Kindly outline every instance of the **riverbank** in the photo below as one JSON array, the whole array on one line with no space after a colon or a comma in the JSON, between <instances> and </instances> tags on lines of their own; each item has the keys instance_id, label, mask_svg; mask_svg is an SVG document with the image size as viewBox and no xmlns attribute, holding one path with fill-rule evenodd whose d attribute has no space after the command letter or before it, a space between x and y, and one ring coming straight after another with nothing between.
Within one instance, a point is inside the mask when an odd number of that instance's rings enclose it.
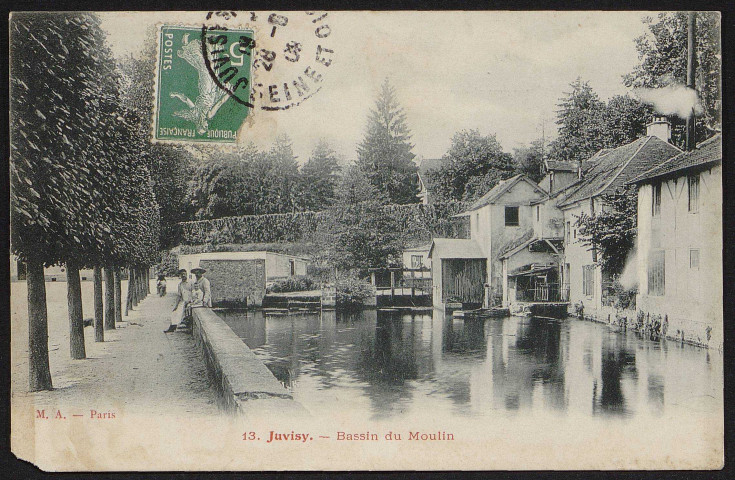
<instances>
[{"instance_id":1,"label":"riverbank","mask_svg":"<svg viewBox=\"0 0 735 480\"><path fill-rule=\"evenodd\" d=\"M25 282L12 282L11 287L11 398L14 415L24 413L23 407L33 405L37 409L68 409L69 413L89 415L90 410L101 412L113 411L120 415L130 412L168 413L178 411L190 415L210 415L217 412L215 395L209 384L202 358L197 352L192 337L184 333L164 334L175 297L172 293L163 298L151 294L133 310L116 329L105 331L105 342L95 343L93 327L84 328L87 358L83 360L71 360L69 352L69 338L65 283L47 282L47 292L49 335L49 359L54 390L28 393L28 349L27 288ZM83 309L85 318L93 315L93 286L91 282L82 282ZM127 282L123 282L123 296L126 291Z\"/></svg>"}]
</instances>

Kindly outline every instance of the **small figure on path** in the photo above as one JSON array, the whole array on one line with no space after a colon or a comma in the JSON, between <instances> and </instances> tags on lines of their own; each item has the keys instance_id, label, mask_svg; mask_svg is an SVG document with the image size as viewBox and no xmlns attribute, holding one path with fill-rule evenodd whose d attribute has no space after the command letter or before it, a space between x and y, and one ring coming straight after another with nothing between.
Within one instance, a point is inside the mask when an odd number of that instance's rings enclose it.
<instances>
[{"instance_id":1,"label":"small figure on path","mask_svg":"<svg viewBox=\"0 0 735 480\"><path fill-rule=\"evenodd\" d=\"M162 297L166 295L166 288L167 290L166 280L164 275L158 275L157 282L157 291L158 295Z\"/></svg>"},{"instance_id":2,"label":"small figure on path","mask_svg":"<svg viewBox=\"0 0 735 480\"><path fill-rule=\"evenodd\" d=\"M178 286L177 292L178 292L177 300L170 318L170 327L163 333L170 333L175 331L177 327L185 318L187 308L191 302L192 296L192 285L188 280L187 272L184 268L178 271L181 281Z\"/></svg>"},{"instance_id":3,"label":"small figure on path","mask_svg":"<svg viewBox=\"0 0 735 480\"><path fill-rule=\"evenodd\" d=\"M195 274L196 278L195 284L197 284L203 293L202 305L208 307L212 307L210 281L202 275L207 272L205 269L198 267L191 270L191 272Z\"/></svg>"}]
</instances>

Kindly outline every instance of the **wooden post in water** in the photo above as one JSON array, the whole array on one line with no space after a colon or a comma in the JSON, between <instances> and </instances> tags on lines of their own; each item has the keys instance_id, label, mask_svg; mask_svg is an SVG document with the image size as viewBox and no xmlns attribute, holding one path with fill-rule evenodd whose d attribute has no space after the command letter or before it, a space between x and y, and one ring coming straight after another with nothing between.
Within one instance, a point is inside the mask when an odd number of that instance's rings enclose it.
<instances>
[{"instance_id":1,"label":"wooden post in water","mask_svg":"<svg viewBox=\"0 0 735 480\"><path fill-rule=\"evenodd\" d=\"M102 274L102 268L99 266L94 266L94 320L95 342L104 342L104 310L103 297Z\"/></svg>"}]
</instances>

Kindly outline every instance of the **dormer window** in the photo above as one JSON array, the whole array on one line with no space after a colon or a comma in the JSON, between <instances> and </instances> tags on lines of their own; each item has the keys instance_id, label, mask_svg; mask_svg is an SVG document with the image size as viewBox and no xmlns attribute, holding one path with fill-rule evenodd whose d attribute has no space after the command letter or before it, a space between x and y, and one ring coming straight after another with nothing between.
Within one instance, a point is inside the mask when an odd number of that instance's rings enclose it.
<instances>
[{"instance_id":1,"label":"dormer window","mask_svg":"<svg viewBox=\"0 0 735 480\"><path fill-rule=\"evenodd\" d=\"M505 206L505 227L515 226L519 226L519 206Z\"/></svg>"}]
</instances>

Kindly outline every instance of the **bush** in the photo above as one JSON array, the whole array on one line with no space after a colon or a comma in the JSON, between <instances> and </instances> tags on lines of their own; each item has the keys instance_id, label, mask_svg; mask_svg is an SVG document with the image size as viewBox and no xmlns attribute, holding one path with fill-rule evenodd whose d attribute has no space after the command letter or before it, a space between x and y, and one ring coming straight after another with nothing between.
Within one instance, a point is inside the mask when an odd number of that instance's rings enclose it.
<instances>
[{"instance_id":1,"label":"bush","mask_svg":"<svg viewBox=\"0 0 735 480\"><path fill-rule=\"evenodd\" d=\"M351 275L345 278L341 278L338 283L336 295L336 299L337 307L341 309L352 309L361 307L366 299L373 297L375 293L374 287L370 283L365 280L360 279L356 276Z\"/></svg>"},{"instance_id":2,"label":"bush","mask_svg":"<svg viewBox=\"0 0 735 480\"><path fill-rule=\"evenodd\" d=\"M177 276L178 268L179 270L178 256L175 252L169 251L162 251L161 254L162 258L160 262L156 266L155 264L154 270L160 275L164 275L168 277L172 277Z\"/></svg>"},{"instance_id":3,"label":"bush","mask_svg":"<svg viewBox=\"0 0 735 480\"><path fill-rule=\"evenodd\" d=\"M620 310L636 310L636 301L637 287L631 288L626 288L616 279L606 291L603 297L603 305L610 306Z\"/></svg>"},{"instance_id":4,"label":"bush","mask_svg":"<svg viewBox=\"0 0 735 480\"><path fill-rule=\"evenodd\" d=\"M304 276L293 276L282 281L276 282L267 289L268 293L282 293L291 292L306 291L314 289L315 283L311 278Z\"/></svg>"}]
</instances>

